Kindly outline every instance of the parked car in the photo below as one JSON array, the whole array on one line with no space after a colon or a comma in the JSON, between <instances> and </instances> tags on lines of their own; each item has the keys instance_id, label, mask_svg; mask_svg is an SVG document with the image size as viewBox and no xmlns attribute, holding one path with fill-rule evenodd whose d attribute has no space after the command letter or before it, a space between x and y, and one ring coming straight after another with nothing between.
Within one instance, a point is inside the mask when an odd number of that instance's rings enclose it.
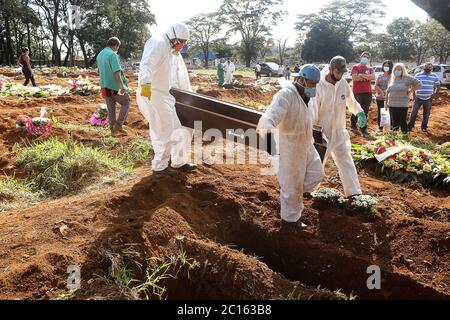
<instances>
[{"instance_id":1,"label":"parked car","mask_svg":"<svg viewBox=\"0 0 450 320\"><path fill-rule=\"evenodd\" d=\"M383 66L375 66L374 69L376 79L379 79L378 78L379 76L384 74ZM372 85L373 83L374 85L376 80L375 81L372 81Z\"/></svg>"},{"instance_id":2,"label":"parked car","mask_svg":"<svg viewBox=\"0 0 450 320\"><path fill-rule=\"evenodd\" d=\"M446 86L449 90L450 88L450 65L440 64L435 64L437 65L433 65L433 70L432 72L436 74L439 77L441 86ZM409 74L413 76L417 74L418 73L423 72L424 68L424 64L420 66L415 68L409 71Z\"/></svg>"},{"instance_id":3,"label":"parked car","mask_svg":"<svg viewBox=\"0 0 450 320\"><path fill-rule=\"evenodd\" d=\"M270 62L266 62L268 63L260 63L261 67L261 75L264 75L269 77L273 77L278 76L279 65L276 63Z\"/></svg>"}]
</instances>

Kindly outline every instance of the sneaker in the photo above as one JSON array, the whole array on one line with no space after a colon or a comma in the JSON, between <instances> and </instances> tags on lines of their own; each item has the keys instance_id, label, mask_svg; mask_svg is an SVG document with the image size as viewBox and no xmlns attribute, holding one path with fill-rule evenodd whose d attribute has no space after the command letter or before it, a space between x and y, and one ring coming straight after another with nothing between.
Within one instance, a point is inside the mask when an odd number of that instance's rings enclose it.
<instances>
[{"instance_id":1,"label":"sneaker","mask_svg":"<svg viewBox=\"0 0 450 320\"><path fill-rule=\"evenodd\" d=\"M177 169L184 172L189 172L193 171L197 169L197 165L188 163L182 166L183 167L177 168Z\"/></svg>"},{"instance_id":2,"label":"sneaker","mask_svg":"<svg viewBox=\"0 0 450 320\"><path fill-rule=\"evenodd\" d=\"M383 128L378 128L377 133L378 134L382 134L383 132Z\"/></svg>"},{"instance_id":3,"label":"sneaker","mask_svg":"<svg viewBox=\"0 0 450 320\"><path fill-rule=\"evenodd\" d=\"M116 126L115 129L117 132L118 133L124 135L128 135L128 131L126 130L121 126Z\"/></svg>"},{"instance_id":4,"label":"sneaker","mask_svg":"<svg viewBox=\"0 0 450 320\"><path fill-rule=\"evenodd\" d=\"M370 137L370 133L366 130L362 131L361 130L361 134L365 137Z\"/></svg>"},{"instance_id":5,"label":"sneaker","mask_svg":"<svg viewBox=\"0 0 450 320\"><path fill-rule=\"evenodd\" d=\"M423 129L422 127L422 132L427 133L429 131L427 129Z\"/></svg>"},{"instance_id":6,"label":"sneaker","mask_svg":"<svg viewBox=\"0 0 450 320\"><path fill-rule=\"evenodd\" d=\"M111 136L116 137L118 134L119 136L119 133L117 129L115 128L110 128Z\"/></svg>"}]
</instances>

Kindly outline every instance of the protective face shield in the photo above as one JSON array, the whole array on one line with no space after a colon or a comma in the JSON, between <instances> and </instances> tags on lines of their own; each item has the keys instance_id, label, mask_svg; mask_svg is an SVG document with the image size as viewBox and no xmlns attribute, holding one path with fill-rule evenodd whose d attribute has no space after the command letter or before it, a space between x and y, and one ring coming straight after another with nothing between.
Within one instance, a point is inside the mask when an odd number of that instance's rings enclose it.
<instances>
[{"instance_id":1,"label":"protective face shield","mask_svg":"<svg viewBox=\"0 0 450 320\"><path fill-rule=\"evenodd\" d=\"M369 61L368 57L365 56L361 58L361 63L365 65L366 65L370 62Z\"/></svg>"},{"instance_id":2,"label":"protective face shield","mask_svg":"<svg viewBox=\"0 0 450 320\"><path fill-rule=\"evenodd\" d=\"M167 29L166 35L170 43L171 43L172 49L174 49L176 53L179 53L186 43L189 38L189 31L186 25L179 23L172 25L168 30Z\"/></svg>"}]
</instances>

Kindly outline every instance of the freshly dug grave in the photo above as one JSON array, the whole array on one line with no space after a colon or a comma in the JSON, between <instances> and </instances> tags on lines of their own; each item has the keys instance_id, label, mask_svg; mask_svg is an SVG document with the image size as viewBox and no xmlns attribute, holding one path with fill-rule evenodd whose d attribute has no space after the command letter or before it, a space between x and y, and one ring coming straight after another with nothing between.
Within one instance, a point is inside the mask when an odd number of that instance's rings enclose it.
<instances>
[{"instance_id":1,"label":"freshly dug grave","mask_svg":"<svg viewBox=\"0 0 450 320\"><path fill-rule=\"evenodd\" d=\"M307 200L304 220L309 226L305 231L297 231L281 227L279 217L278 187L275 178L261 176L258 166L215 166L200 168L197 173L160 178L151 175L148 168L139 169L139 176L109 190L57 200L44 204L4 213L0 217L0 226L4 231L0 237L1 298L53 298L64 291L66 283L66 267L73 264L81 267L83 286L74 296L81 298L120 298L120 291L104 284L98 276L105 276L109 266L99 253L102 249L113 250L113 243L133 244L144 257L164 256L177 251L181 242L189 258L196 258L201 267L191 272L190 277L181 277L168 284L168 296L173 299L184 298L258 299L285 296L292 291L294 284L285 279L299 281L307 285L352 293L363 299L377 298L396 299L450 299L450 225L432 219L414 217L415 207L407 203L402 207L393 206L408 191L386 182L382 190L373 187L382 182L362 177L364 192L376 194L382 199L378 214L373 220L357 216L347 216L338 209L312 206ZM379 265L382 271L382 291L371 291L366 288L367 268L371 265ZM300 297L337 298L338 294L300 287ZM441 204L448 199L425 194L423 200L449 212L450 203ZM68 227L63 231L53 229L54 224L63 220L68 221ZM325 185L334 186L333 168ZM136 272L137 279L142 279L143 273Z\"/></svg>"},{"instance_id":2,"label":"freshly dug grave","mask_svg":"<svg viewBox=\"0 0 450 320\"><path fill-rule=\"evenodd\" d=\"M448 192L428 190L416 185L399 185L359 170L363 192L378 197L380 204L375 219L347 215L337 208L316 206L307 199L304 220L310 227L298 233L281 227L279 216L278 184L275 177L261 176L260 167L246 165L216 166L202 167L195 173L167 178L155 178L147 166L139 169L136 175L118 185L98 191L0 213L0 299L53 299L66 292L67 268L71 264L81 266L83 288L75 293L75 298L98 299L113 299L126 298L117 286L103 281L111 264L101 252L120 252L132 242L140 255L141 268L134 268L134 278L145 281L145 270L149 265L147 259L155 256L166 257L179 251L182 245L188 257L198 260L200 266L188 274L180 273L178 279L166 281L167 295L170 299L187 298L252 299L286 297L322 299L339 299L343 296L333 291L341 289L349 296L352 292L360 298L404 299L409 298L450 299L450 204ZM13 165L17 148L49 137L32 138L14 127L16 117L21 114L37 115L41 106L52 109L62 124L88 124L88 117L103 100L100 96L90 97L64 96L44 99L1 98L0 103L0 171L20 178L21 172ZM134 98L127 126L131 137L148 137L147 123L140 114ZM437 105L431 118L429 139L436 142L448 133L448 126L435 131L433 121L448 122L448 104ZM83 143L90 143L99 137L86 131L57 128L52 134L62 140L71 138ZM382 291L367 290L367 268L370 264L380 266L382 274ZM321 186L341 189L336 167L330 163L327 168L327 178ZM371 111L371 130L375 128L376 111ZM364 137L352 136L353 141L365 142ZM66 219L64 228L53 228ZM313 289L319 286L331 291ZM228 97L239 94L239 90Z\"/></svg>"}]
</instances>

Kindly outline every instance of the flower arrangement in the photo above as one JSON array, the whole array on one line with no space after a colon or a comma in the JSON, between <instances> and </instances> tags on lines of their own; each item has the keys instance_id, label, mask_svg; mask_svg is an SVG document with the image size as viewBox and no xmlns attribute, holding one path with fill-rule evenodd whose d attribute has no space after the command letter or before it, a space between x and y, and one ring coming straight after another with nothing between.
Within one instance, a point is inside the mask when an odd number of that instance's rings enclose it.
<instances>
[{"instance_id":1,"label":"flower arrangement","mask_svg":"<svg viewBox=\"0 0 450 320\"><path fill-rule=\"evenodd\" d=\"M25 116L21 116L20 119L25 125L27 132L32 135L41 135L46 134L51 132L53 128L52 122L49 118L45 118L44 116L46 112L46 108L42 106L40 113L40 117L36 117L31 119L30 118Z\"/></svg>"},{"instance_id":2,"label":"flower arrangement","mask_svg":"<svg viewBox=\"0 0 450 320\"><path fill-rule=\"evenodd\" d=\"M336 206L349 212L356 213L366 214L372 217L375 209L378 204L378 200L374 197L369 195L360 195L349 198L345 198L343 194L336 189L330 188L323 188L318 190L311 193L314 202L324 205Z\"/></svg>"},{"instance_id":3,"label":"flower arrangement","mask_svg":"<svg viewBox=\"0 0 450 320\"><path fill-rule=\"evenodd\" d=\"M65 95L68 91L67 89L56 85L50 85L38 87L29 87L14 83L7 83L3 85L3 86L0 92L0 96L4 96L27 97L37 97L35 98L46 97Z\"/></svg>"},{"instance_id":4,"label":"flower arrangement","mask_svg":"<svg viewBox=\"0 0 450 320\"><path fill-rule=\"evenodd\" d=\"M32 122L31 118L28 118L30 117L23 115L21 115L17 117L16 122L16 128L26 129L27 125Z\"/></svg>"},{"instance_id":5,"label":"flower arrangement","mask_svg":"<svg viewBox=\"0 0 450 320\"><path fill-rule=\"evenodd\" d=\"M411 146L406 141L396 140L381 139L364 145L353 145L352 152L355 163L360 166L364 166L368 161L376 161L376 172L384 174L393 181L400 182L406 182L415 180L420 182L425 186L429 186L450 185L450 160L448 156L443 154ZM382 160L378 163L377 158ZM385 159L384 155L388 155Z\"/></svg>"},{"instance_id":6,"label":"flower arrangement","mask_svg":"<svg viewBox=\"0 0 450 320\"><path fill-rule=\"evenodd\" d=\"M94 126L103 126L107 124L108 124L108 112L106 104L100 104L97 111L92 116L90 120L90 123Z\"/></svg>"},{"instance_id":7,"label":"flower arrangement","mask_svg":"<svg viewBox=\"0 0 450 320\"><path fill-rule=\"evenodd\" d=\"M85 78L84 78L80 76L78 78L73 80L69 81L72 85L72 87L71 92L75 95L86 96L98 94L101 92L101 87L93 84L92 83L87 77Z\"/></svg>"}]
</instances>

